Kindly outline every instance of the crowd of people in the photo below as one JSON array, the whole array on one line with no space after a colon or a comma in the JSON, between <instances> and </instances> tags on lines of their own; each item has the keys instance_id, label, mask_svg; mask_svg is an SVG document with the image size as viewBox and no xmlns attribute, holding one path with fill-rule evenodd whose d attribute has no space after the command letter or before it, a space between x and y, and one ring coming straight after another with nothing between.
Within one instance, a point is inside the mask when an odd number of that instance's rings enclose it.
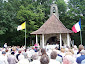
<instances>
[{"instance_id":1,"label":"crowd of people","mask_svg":"<svg viewBox=\"0 0 85 64\"><path fill-rule=\"evenodd\" d=\"M16 46L10 47L12 46L7 46L0 48L0 64L85 64L85 53L84 46L83 45L79 45L79 46L78 48L75 44L74 46L70 48L71 47L65 46L67 47L64 46L63 45L59 51L58 47L53 48L49 47L51 48L40 48L39 46L35 46L27 47L27 48L26 50L24 46L20 47L21 46Z\"/></svg>"}]
</instances>

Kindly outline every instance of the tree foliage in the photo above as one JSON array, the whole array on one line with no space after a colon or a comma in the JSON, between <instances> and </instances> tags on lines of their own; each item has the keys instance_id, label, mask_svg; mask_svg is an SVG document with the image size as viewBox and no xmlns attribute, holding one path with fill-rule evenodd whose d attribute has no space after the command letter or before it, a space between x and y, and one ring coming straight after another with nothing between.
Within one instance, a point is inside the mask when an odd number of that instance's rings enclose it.
<instances>
[{"instance_id":1,"label":"tree foliage","mask_svg":"<svg viewBox=\"0 0 85 64\"><path fill-rule=\"evenodd\" d=\"M27 37L26 36L27 40L27 43L30 44L32 40L33 38L34 40L34 36L32 35L30 35L30 33L36 30L49 18L50 12L50 6L53 2L54 1L55 1L55 4L57 4L59 11L58 9L59 15L59 17L62 22L67 28L71 29L74 24L79 21L79 18L81 18L82 30L83 31L82 34L85 34L84 32L85 28L85 24L84 20L85 22L84 16L85 18L85 7L84 3L85 5L85 0L77 0L79 1L73 0L69 0L68 4L65 3L64 0L13 0L8 0L8 2L3 2L3 0L0 0L0 39L1 37L0 43L2 44L6 42L9 44L7 45L24 45L25 31L25 30L17 31L17 26L22 24L22 23L26 21L26 28L27 32L26 30ZM74 42L78 42L78 45L80 41L78 36L80 36L78 32L77 34L72 35L72 39L76 41ZM84 41L84 37L83 35L83 39ZM74 37L75 36L77 37Z\"/></svg>"},{"instance_id":2,"label":"tree foliage","mask_svg":"<svg viewBox=\"0 0 85 64\"><path fill-rule=\"evenodd\" d=\"M85 8L85 4L84 6L85 2L85 0L76 0L78 1L74 0L69 0L68 5L68 9L67 16L71 19L69 25L69 26L73 25L78 22L81 17L81 29L83 41L83 45L85 45L84 42L84 36L83 36L85 33L85 24L84 20L85 22L84 16L85 18L85 10L84 12ZM75 44L79 45L81 43L80 38L80 33L75 33L77 34L74 34L72 38L74 39L75 43Z\"/></svg>"},{"instance_id":3,"label":"tree foliage","mask_svg":"<svg viewBox=\"0 0 85 64\"><path fill-rule=\"evenodd\" d=\"M11 42L15 42L16 39L15 39L15 35L17 37L16 27L17 27L17 21L18 19L16 18L17 10L19 9L17 8L19 4L18 1L14 0L13 1L9 0L9 2L4 2L4 3L3 2L0 2L0 4L1 6L0 6L0 27L2 28L0 29L0 38L1 38L0 42L4 43L6 42L10 44ZM18 5L16 3L18 3ZM16 5L15 4L16 4ZM12 44L13 45L13 44Z\"/></svg>"}]
</instances>

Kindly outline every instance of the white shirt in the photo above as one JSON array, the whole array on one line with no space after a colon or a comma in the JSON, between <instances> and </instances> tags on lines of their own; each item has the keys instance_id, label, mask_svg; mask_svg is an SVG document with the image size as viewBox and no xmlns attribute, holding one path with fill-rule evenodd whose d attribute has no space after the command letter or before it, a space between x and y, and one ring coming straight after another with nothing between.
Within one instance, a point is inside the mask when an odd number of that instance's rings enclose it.
<instances>
[{"instance_id":1,"label":"white shirt","mask_svg":"<svg viewBox=\"0 0 85 64\"><path fill-rule=\"evenodd\" d=\"M33 60L33 61L29 63L31 64L40 64L40 61L38 60Z\"/></svg>"},{"instance_id":2,"label":"white shirt","mask_svg":"<svg viewBox=\"0 0 85 64\"><path fill-rule=\"evenodd\" d=\"M28 59L22 59L16 64L29 64L29 63Z\"/></svg>"},{"instance_id":3,"label":"white shirt","mask_svg":"<svg viewBox=\"0 0 85 64\"><path fill-rule=\"evenodd\" d=\"M49 64L60 64L60 62L58 61L55 60L57 59L50 59L50 60Z\"/></svg>"},{"instance_id":4,"label":"white shirt","mask_svg":"<svg viewBox=\"0 0 85 64\"><path fill-rule=\"evenodd\" d=\"M3 56L5 55L0 55L0 64L8 64L7 57Z\"/></svg>"},{"instance_id":5,"label":"white shirt","mask_svg":"<svg viewBox=\"0 0 85 64\"><path fill-rule=\"evenodd\" d=\"M7 47L6 43L5 45L4 43L4 47Z\"/></svg>"}]
</instances>

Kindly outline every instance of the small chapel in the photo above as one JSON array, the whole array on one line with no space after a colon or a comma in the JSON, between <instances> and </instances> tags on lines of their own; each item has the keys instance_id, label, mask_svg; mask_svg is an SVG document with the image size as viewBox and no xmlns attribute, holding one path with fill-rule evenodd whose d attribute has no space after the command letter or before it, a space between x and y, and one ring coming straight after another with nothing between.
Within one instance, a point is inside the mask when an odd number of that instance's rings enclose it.
<instances>
[{"instance_id":1,"label":"small chapel","mask_svg":"<svg viewBox=\"0 0 85 64\"><path fill-rule=\"evenodd\" d=\"M70 34L74 32L66 28L60 20L59 17L57 4L52 4L50 10L50 16L46 22L37 30L31 33L31 34L36 35L36 43L38 43L38 34L40 36L39 40L40 38L39 42L40 40L40 47L43 48L44 48L44 46L48 45L46 44L52 45L56 45L57 43L60 47L65 45L70 47L71 39Z\"/></svg>"}]
</instances>

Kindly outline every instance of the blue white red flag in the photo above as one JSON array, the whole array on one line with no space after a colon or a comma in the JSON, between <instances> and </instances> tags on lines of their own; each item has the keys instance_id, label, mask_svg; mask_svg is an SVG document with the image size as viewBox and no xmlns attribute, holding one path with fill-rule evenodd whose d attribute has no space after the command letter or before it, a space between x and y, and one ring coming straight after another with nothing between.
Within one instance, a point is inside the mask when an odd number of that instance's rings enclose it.
<instances>
[{"instance_id":1,"label":"blue white red flag","mask_svg":"<svg viewBox=\"0 0 85 64\"><path fill-rule=\"evenodd\" d=\"M80 31L81 31L81 20L80 18L79 22L77 22L74 26L73 24L72 30L75 34L76 33Z\"/></svg>"}]
</instances>

